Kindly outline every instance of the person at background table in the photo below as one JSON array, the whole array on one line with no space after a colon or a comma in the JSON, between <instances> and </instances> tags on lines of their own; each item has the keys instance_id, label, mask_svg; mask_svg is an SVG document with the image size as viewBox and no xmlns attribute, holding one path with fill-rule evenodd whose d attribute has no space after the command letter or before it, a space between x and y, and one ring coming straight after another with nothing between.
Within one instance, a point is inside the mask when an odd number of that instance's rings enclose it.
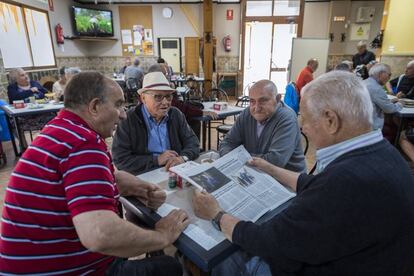
<instances>
[{"instance_id":1,"label":"person at background table","mask_svg":"<svg viewBox=\"0 0 414 276\"><path fill-rule=\"evenodd\" d=\"M175 74L174 73L172 67L168 65L168 64L164 59L160 57L159 59L158 57L157 63L160 64L165 67L165 74L168 80L171 81L171 76Z\"/></svg>"},{"instance_id":2,"label":"person at background table","mask_svg":"<svg viewBox=\"0 0 414 276\"><path fill-rule=\"evenodd\" d=\"M115 133L112 147L112 151L114 158L114 162L118 169L124 170L135 175L163 166L168 170L169 167L177 165L187 161L196 159L199 155L199 141L194 133L189 126L183 114L176 108L171 106L174 91L176 90L171 88L169 83L162 72L153 72L145 75L143 82L143 88L138 91L142 103L127 112L127 119L120 122Z\"/></svg>"},{"instance_id":3,"label":"person at background table","mask_svg":"<svg viewBox=\"0 0 414 276\"><path fill-rule=\"evenodd\" d=\"M305 87L301 104L302 130L317 149L316 155L317 163L316 175L295 172L275 166L262 159L254 158L250 164L266 172L297 193L285 210L260 226L221 212L221 208L214 197L204 192L196 191L193 200L195 214L202 219L214 220L228 240L239 246L243 251L235 254L218 266L212 275L235 275L235 271L241 275L343 275L414 275L414 180L405 161L397 150L384 139L380 130L372 131L372 117L373 107L368 92L359 78L353 74L339 71L332 71L321 76Z\"/></svg>"},{"instance_id":4,"label":"person at background table","mask_svg":"<svg viewBox=\"0 0 414 276\"><path fill-rule=\"evenodd\" d=\"M398 98L405 98L414 99L414 60L413 60L408 63L406 67L405 74L403 74L396 78L390 81L391 86L396 88L395 89L396 95Z\"/></svg>"},{"instance_id":5,"label":"person at background table","mask_svg":"<svg viewBox=\"0 0 414 276\"><path fill-rule=\"evenodd\" d=\"M67 84L70 81L73 76L81 72L80 68L74 67L62 67L59 72L60 74L60 79L53 84L53 93L55 93L54 98L58 101L63 101L64 99L64 91Z\"/></svg>"},{"instance_id":6,"label":"person at background table","mask_svg":"<svg viewBox=\"0 0 414 276\"><path fill-rule=\"evenodd\" d=\"M128 260L128 258L148 252L162 249L174 242L188 223L186 213L181 210L174 211L158 222L153 230L144 229L131 224L120 217L120 208L119 195L136 196L149 208L156 209L165 201L166 195L158 186L140 180L127 172L115 170L105 140L112 135L117 123L126 117L123 92L117 83L97 72L84 72L77 75L68 83L65 93L64 110L42 130L18 162L11 176L6 191L1 224L2 236L0 243L0 274L64 274L83 275L92 273L98 275L182 275L181 266L173 257L164 256L141 260Z\"/></svg>"},{"instance_id":7,"label":"person at background table","mask_svg":"<svg viewBox=\"0 0 414 276\"><path fill-rule=\"evenodd\" d=\"M131 59L130 57L126 57L124 61L124 66L122 66L118 73L120 74L124 74L127 67L130 66L131 66L132 62L131 63Z\"/></svg>"},{"instance_id":8,"label":"person at background table","mask_svg":"<svg viewBox=\"0 0 414 276\"><path fill-rule=\"evenodd\" d=\"M378 129L381 130L384 125L384 113L391 114L402 110L402 105L397 102L393 103L387 96L385 91L384 86L389 80L391 75L391 70L389 65L382 63L376 63L369 71L369 78L363 81L370 95L371 100L373 104L373 124L372 126L374 130Z\"/></svg>"},{"instance_id":9,"label":"person at background table","mask_svg":"<svg viewBox=\"0 0 414 276\"><path fill-rule=\"evenodd\" d=\"M296 80L296 84L298 91L298 95L300 99L301 96L301 91L302 89L305 85L313 80L313 74L317 69L319 64L317 59L313 58L312 58L308 60L307 65L304 69L302 69L298 76Z\"/></svg>"},{"instance_id":10,"label":"person at background table","mask_svg":"<svg viewBox=\"0 0 414 276\"><path fill-rule=\"evenodd\" d=\"M209 111L201 110L202 106L197 105L189 102L183 101L175 92L171 105L177 108L185 115L187 122L192 129L196 135L199 140L200 138L201 123L200 120L195 120L194 117L210 116L213 120L218 118L217 113L213 111ZM162 72L166 77L166 71L165 67L161 64L157 63L150 66L147 73L154 72ZM170 86L174 86L173 85L170 81Z\"/></svg>"},{"instance_id":11,"label":"person at background table","mask_svg":"<svg viewBox=\"0 0 414 276\"><path fill-rule=\"evenodd\" d=\"M370 61L375 60L376 57L374 53L370 51L367 50L367 46L366 42L362 41L359 41L357 45L357 50L358 52L353 56L352 60L354 69L355 69L360 65L368 65Z\"/></svg>"},{"instance_id":12,"label":"person at background table","mask_svg":"<svg viewBox=\"0 0 414 276\"><path fill-rule=\"evenodd\" d=\"M124 72L124 78L126 82L127 87L131 87L131 86L130 82L134 82L134 87L141 88L144 75L144 73L143 69L139 67L140 63L140 62L139 58L135 58L132 65L127 67Z\"/></svg>"},{"instance_id":13,"label":"person at background table","mask_svg":"<svg viewBox=\"0 0 414 276\"><path fill-rule=\"evenodd\" d=\"M237 118L235 123L219 146L219 152L221 157L242 144L249 153L255 156L261 157L273 164L282 167L298 172L306 172L306 165L301 142L301 135L297 117L294 111L283 103L278 95L276 85L272 82L268 80L260 80L249 89L250 106L243 111Z\"/></svg>"},{"instance_id":14,"label":"person at background table","mask_svg":"<svg viewBox=\"0 0 414 276\"><path fill-rule=\"evenodd\" d=\"M8 96L10 105L16 100L22 100L29 101L27 100L29 97L33 97L36 99L43 99L44 95L47 91L41 84L36 81L31 80L26 72L21 68L15 68L10 71L9 75L9 79L10 83L7 89Z\"/></svg>"}]
</instances>

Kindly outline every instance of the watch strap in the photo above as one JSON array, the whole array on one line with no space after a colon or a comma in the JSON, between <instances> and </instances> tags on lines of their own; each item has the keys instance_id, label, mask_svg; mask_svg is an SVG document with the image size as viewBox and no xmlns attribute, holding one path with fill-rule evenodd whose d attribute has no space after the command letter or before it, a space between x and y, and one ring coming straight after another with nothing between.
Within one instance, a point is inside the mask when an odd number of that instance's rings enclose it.
<instances>
[{"instance_id":1,"label":"watch strap","mask_svg":"<svg viewBox=\"0 0 414 276\"><path fill-rule=\"evenodd\" d=\"M226 212L222 210L223 211L219 211L215 217L213 218L212 222L215 227L220 231L221 231L221 227L220 222L223 215L227 213Z\"/></svg>"}]
</instances>

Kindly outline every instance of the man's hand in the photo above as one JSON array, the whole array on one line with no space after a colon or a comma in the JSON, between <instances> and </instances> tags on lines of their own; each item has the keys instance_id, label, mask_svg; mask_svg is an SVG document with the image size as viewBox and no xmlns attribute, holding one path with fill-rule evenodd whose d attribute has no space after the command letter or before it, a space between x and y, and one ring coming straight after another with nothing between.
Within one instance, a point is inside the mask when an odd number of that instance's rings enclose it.
<instances>
[{"instance_id":1,"label":"man's hand","mask_svg":"<svg viewBox=\"0 0 414 276\"><path fill-rule=\"evenodd\" d=\"M275 165L273 165L267 161L261 158L253 157L253 159L248 162L248 164L261 170L269 174L274 166Z\"/></svg>"},{"instance_id":2,"label":"man's hand","mask_svg":"<svg viewBox=\"0 0 414 276\"><path fill-rule=\"evenodd\" d=\"M402 92L398 92L396 95L397 98L405 98L405 94Z\"/></svg>"},{"instance_id":3,"label":"man's hand","mask_svg":"<svg viewBox=\"0 0 414 276\"><path fill-rule=\"evenodd\" d=\"M164 166L167 162L168 160L172 158L177 157L179 156L177 152L170 150L166 150L165 152L158 156L158 165L160 166Z\"/></svg>"},{"instance_id":4,"label":"man's hand","mask_svg":"<svg viewBox=\"0 0 414 276\"><path fill-rule=\"evenodd\" d=\"M136 187L132 196L136 196L144 205L150 208L155 210L159 207L164 203L166 198L166 192L156 185L140 180L136 185Z\"/></svg>"},{"instance_id":5,"label":"man's hand","mask_svg":"<svg viewBox=\"0 0 414 276\"><path fill-rule=\"evenodd\" d=\"M37 87L31 87L30 90L34 93L38 93L39 92Z\"/></svg>"},{"instance_id":6,"label":"man's hand","mask_svg":"<svg viewBox=\"0 0 414 276\"><path fill-rule=\"evenodd\" d=\"M219 204L215 198L210 194L204 191L195 190L192 200L194 212L197 216L203 219L207 220L211 220L222 210L219 205Z\"/></svg>"},{"instance_id":7,"label":"man's hand","mask_svg":"<svg viewBox=\"0 0 414 276\"><path fill-rule=\"evenodd\" d=\"M216 112L212 111L203 111L203 116L209 116L214 120L218 118L218 114Z\"/></svg>"},{"instance_id":8,"label":"man's hand","mask_svg":"<svg viewBox=\"0 0 414 276\"><path fill-rule=\"evenodd\" d=\"M393 103L397 103L399 100L399 98L392 98L390 101Z\"/></svg>"},{"instance_id":9,"label":"man's hand","mask_svg":"<svg viewBox=\"0 0 414 276\"><path fill-rule=\"evenodd\" d=\"M169 213L166 217L161 218L155 225L155 230L163 234L166 239L168 245L172 244L179 236L183 230L187 227L190 222L187 214L184 210L175 209Z\"/></svg>"},{"instance_id":10,"label":"man's hand","mask_svg":"<svg viewBox=\"0 0 414 276\"><path fill-rule=\"evenodd\" d=\"M184 163L184 159L180 156L176 157L175 157L168 159L168 160L165 166L166 171L168 171L170 167L173 167L180 164Z\"/></svg>"},{"instance_id":11,"label":"man's hand","mask_svg":"<svg viewBox=\"0 0 414 276\"><path fill-rule=\"evenodd\" d=\"M137 197L140 201L148 207L152 209L156 209L165 202L166 197L166 193L157 185L146 182L127 172L123 171L116 171L115 174L117 185L120 191L121 195L126 196L133 196Z\"/></svg>"}]
</instances>

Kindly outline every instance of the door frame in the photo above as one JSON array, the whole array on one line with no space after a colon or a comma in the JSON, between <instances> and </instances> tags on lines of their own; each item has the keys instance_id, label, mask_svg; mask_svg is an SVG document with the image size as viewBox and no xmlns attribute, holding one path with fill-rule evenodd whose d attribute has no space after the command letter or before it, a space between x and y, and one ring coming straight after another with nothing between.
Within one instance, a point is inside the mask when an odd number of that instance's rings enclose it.
<instances>
[{"instance_id":1,"label":"door frame","mask_svg":"<svg viewBox=\"0 0 414 276\"><path fill-rule=\"evenodd\" d=\"M178 39L179 43L178 42L179 54L179 68L181 73L183 71L182 60L182 51L181 38L179 37L159 37L158 39L157 37L158 43L158 57L161 57L161 39Z\"/></svg>"},{"instance_id":2,"label":"door frame","mask_svg":"<svg viewBox=\"0 0 414 276\"><path fill-rule=\"evenodd\" d=\"M244 67L245 59L244 61L245 51L245 44L246 22L258 21L259 22L272 22L272 30L271 51L271 55L273 51L273 46L274 24L289 24L292 22L298 26L297 33L297 38L302 37L303 26L304 14L304 10L305 0L300 0L300 11L299 15L295 16L246 16L247 0L242 0L241 5L241 23L242 27L241 40L241 48L240 57L241 65L240 63L241 77L241 81L242 87L244 83ZM269 80L272 72L278 71L277 67L272 69L272 54L269 63L269 69L270 67L269 76ZM274 1L272 1L272 14L274 9ZM243 87L241 91L243 91L245 87Z\"/></svg>"}]
</instances>

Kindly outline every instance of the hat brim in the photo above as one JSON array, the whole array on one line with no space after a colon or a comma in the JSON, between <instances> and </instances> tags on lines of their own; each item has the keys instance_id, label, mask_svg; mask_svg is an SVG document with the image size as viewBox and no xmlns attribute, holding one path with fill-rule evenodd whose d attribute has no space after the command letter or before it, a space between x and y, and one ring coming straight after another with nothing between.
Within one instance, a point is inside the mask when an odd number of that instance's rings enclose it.
<instances>
[{"instance_id":1,"label":"hat brim","mask_svg":"<svg viewBox=\"0 0 414 276\"><path fill-rule=\"evenodd\" d=\"M137 91L139 93L137 94L142 94L143 92L150 91L158 91L175 92L176 90L176 89L165 87L154 87L152 88L142 88Z\"/></svg>"}]
</instances>

